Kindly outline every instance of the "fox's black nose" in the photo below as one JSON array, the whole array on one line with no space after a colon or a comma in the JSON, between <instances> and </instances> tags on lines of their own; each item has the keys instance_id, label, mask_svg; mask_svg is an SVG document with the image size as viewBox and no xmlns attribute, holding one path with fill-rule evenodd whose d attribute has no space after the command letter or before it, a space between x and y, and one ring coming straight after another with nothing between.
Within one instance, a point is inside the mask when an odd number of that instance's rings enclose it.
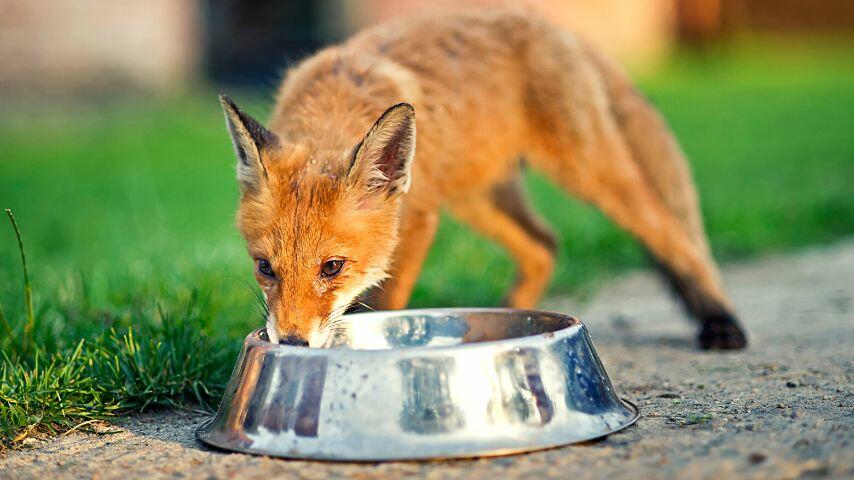
<instances>
[{"instance_id":1,"label":"fox's black nose","mask_svg":"<svg viewBox=\"0 0 854 480\"><path fill-rule=\"evenodd\" d=\"M289 335L284 337L279 340L279 344L284 345L298 346L305 347L309 346L309 342L301 337L294 335Z\"/></svg>"}]
</instances>

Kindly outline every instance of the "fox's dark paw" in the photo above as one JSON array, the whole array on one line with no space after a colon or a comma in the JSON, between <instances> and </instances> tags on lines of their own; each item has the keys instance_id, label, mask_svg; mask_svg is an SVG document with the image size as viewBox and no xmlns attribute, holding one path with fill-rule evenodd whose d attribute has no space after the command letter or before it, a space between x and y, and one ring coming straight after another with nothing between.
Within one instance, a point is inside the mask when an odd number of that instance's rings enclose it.
<instances>
[{"instance_id":1,"label":"fox's dark paw","mask_svg":"<svg viewBox=\"0 0 854 480\"><path fill-rule=\"evenodd\" d=\"M707 319L703 323L698 338L699 345L702 349L711 350L726 350L741 349L747 347L747 339L742 328L737 321L731 315L722 315Z\"/></svg>"}]
</instances>

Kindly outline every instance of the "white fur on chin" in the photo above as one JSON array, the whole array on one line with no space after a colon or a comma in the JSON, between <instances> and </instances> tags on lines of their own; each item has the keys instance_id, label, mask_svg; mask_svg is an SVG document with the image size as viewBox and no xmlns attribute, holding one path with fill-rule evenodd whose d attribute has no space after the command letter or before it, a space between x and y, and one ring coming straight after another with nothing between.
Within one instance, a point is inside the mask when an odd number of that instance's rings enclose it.
<instances>
[{"instance_id":1,"label":"white fur on chin","mask_svg":"<svg viewBox=\"0 0 854 480\"><path fill-rule=\"evenodd\" d=\"M279 340L279 337L276 324L276 318L274 313L270 312L267 317L266 327L269 340L273 343L278 344Z\"/></svg>"},{"instance_id":2,"label":"white fur on chin","mask_svg":"<svg viewBox=\"0 0 854 480\"><path fill-rule=\"evenodd\" d=\"M325 328L324 329L316 330L310 334L308 339L309 347L314 348L323 348L328 344L332 337L332 330Z\"/></svg>"}]
</instances>

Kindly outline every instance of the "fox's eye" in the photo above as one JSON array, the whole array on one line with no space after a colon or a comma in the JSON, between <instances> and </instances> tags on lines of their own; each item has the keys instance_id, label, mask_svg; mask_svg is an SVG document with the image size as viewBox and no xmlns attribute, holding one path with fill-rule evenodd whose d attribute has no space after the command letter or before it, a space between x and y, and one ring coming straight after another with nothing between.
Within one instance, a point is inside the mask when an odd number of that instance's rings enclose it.
<instances>
[{"instance_id":1,"label":"fox's eye","mask_svg":"<svg viewBox=\"0 0 854 480\"><path fill-rule=\"evenodd\" d=\"M330 259L325 262L322 266L321 272L322 276L329 278L333 277L339 274L342 269L344 264L344 260L340 259Z\"/></svg>"},{"instance_id":2,"label":"fox's eye","mask_svg":"<svg viewBox=\"0 0 854 480\"><path fill-rule=\"evenodd\" d=\"M267 259L257 259L257 269L260 274L266 277L271 278L275 278L275 273L270 263Z\"/></svg>"}]
</instances>

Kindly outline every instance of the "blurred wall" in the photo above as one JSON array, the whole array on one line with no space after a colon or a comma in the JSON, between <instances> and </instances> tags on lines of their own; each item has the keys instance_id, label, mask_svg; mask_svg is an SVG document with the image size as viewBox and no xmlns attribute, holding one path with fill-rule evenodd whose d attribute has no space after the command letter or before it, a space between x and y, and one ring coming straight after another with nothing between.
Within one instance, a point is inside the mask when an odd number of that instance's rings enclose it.
<instances>
[{"instance_id":1,"label":"blurred wall","mask_svg":"<svg viewBox=\"0 0 854 480\"><path fill-rule=\"evenodd\" d=\"M438 11L442 9L492 7L498 5L523 5L531 8L555 23L572 30L606 52L636 69L654 66L670 52L675 35L675 0L520 0L512 2L504 0L366 0L359 2L344 0L328 0L339 11L345 12L346 26L352 30L400 16L426 11Z\"/></svg>"},{"instance_id":2,"label":"blurred wall","mask_svg":"<svg viewBox=\"0 0 854 480\"><path fill-rule=\"evenodd\" d=\"M740 30L761 31L789 34L815 33L850 36L854 35L854 0L722 0L721 19L726 29L732 31Z\"/></svg>"},{"instance_id":3,"label":"blurred wall","mask_svg":"<svg viewBox=\"0 0 854 480\"><path fill-rule=\"evenodd\" d=\"M158 90L177 86L196 74L200 50L198 1L188 0L0 0L0 88L5 96L21 93L77 93L107 89L116 85Z\"/></svg>"},{"instance_id":4,"label":"blurred wall","mask_svg":"<svg viewBox=\"0 0 854 480\"><path fill-rule=\"evenodd\" d=\"M851 35L854 22L854 0L601 0L42 0L0 0L0 99L58 94L69 96L93 92L100 95L131 90L168 91L201 79L273 89L288 62L304 57L323 44L340 40L361 28L399 16L461 7L478 8L519 3L574 31L634 70L653 69L680 43L713 43L732 31L765 30L786 33L837 31Z\"/></svg>"}]
</instances>

